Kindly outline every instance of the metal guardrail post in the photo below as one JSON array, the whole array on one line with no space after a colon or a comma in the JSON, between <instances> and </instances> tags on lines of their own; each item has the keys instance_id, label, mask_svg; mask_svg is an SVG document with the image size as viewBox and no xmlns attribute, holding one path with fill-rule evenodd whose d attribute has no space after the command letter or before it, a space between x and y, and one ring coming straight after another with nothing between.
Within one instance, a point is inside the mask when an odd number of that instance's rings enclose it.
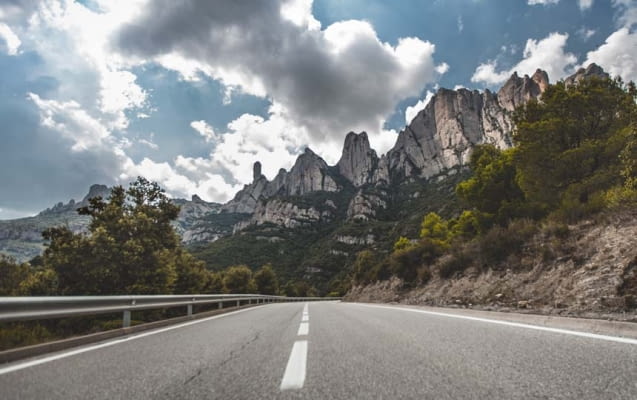
<instances>
[{"instance_id":1,"label":"metal guardrail post","mask_svg":"<svg viewBox=\"0 0 637 400\"><path fill-rule=\"evenodd\" d=\"M187 307L187 314L188 316L192 316L193 312L193 306L192 304L188 304Z\"/></svg>"},{"instance_id":2,"label":"metal guardrail post","mask_svg":"<svg viewBox=\"0 0 637 400\"><path fill-rule=\"evenodd\" d=\"M131 323L131 311L129 310L125 310L123 313L123 327L126 328L130 327Z\"/></svg>"},{"instance_id":3,"label":"metal guardrail post","mask_svg":"<svg viewBox=\"0 0 637 400\"><path fill-rule=\"evenodd\" d=\"M218 309L222 309L223 307L223 303L221 300L218 304Z\"/></svg>"},{"instance_id":4,"label":"metal guardrail post","mask_svg":"<svg viewBox=\"0 0 637 400\"><path fill-rule=\"evenodd\" d=\"M236 306L239 307L240 305L240 300L237 300L236 302Z\"/></svg>"}]
</instances>

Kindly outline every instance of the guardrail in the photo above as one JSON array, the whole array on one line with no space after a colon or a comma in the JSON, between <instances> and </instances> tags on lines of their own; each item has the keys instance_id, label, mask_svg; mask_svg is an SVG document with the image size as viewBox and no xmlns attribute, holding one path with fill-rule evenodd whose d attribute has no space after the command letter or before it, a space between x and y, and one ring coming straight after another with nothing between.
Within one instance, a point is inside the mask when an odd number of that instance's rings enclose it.
<instances>
[{"instance_id":1,"label":"guardrail","mask_svg":"<svg viewBox=\"0 0 637 400\"><path fill-rule=\"evenodd\" d=\"M135 295L113 296L69 296L47 297L0 297L0 322L4 322L49 319L104 314L122 312L122 327L129 327L131 322L131 312L144 310L168 308L185 307L188 316L193 315L193 305L218 304L219 310L226 305L231 304L238 307L242 304L258 304L279 302L341 300L333 296L328 298L314 297L292 297L252 294L230 294L228 295Z\"/></svg>"}]
</instances>

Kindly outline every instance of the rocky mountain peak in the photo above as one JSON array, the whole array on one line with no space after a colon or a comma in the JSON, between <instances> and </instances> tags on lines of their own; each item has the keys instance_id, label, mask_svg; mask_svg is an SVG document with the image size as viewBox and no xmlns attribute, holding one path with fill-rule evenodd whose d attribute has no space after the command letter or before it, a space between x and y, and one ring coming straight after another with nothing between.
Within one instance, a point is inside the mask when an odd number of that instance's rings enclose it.
<instances>
[{"instance_id":1,"label":"rocky mountain peak","mask_svg":"<svg viewBox=\"0 0 637 400\"><path fill-rule=\"evenodd\" d=\"M534 82L538 84L541 93L542 93L548 88L549 84L549 79L548 75L545 71L538 68L532 76L531 78Z\"/></svg>"},{"instance_id":2,"label":"rocky mountain peak","mask_svg":"<svg viewBox=\"0 0 637 400\"><path fill-rule=\"evenodd\" d=\"M603 68L594 63L590 63L586 68L580 68L572 75L566 78L564 82L567 87L578 83L582 80L592 77L602 78L601 79L609 78L611 76L605 72Z\"/></svg>"},{"instance_id":3,"label":"rocky mountain peak","mask_svg":"<svg viewBox=\"0 0 637 400\"><path fill-rule=\"evenodd\" d=\"M369 182L374 172L375 167L378 163L378 158L375 151L371 149L366 131L358 134L350 131L346 136L341 158L337 164L337 167L340 173L357 187Z\"/></svg>"},{"instance_id":4,"label":"rocky mountain peak","mask_svg":"<svg viewBox=\"0 0 637 400\"><path fill-rule=\"evenodd\" d=\"M253 181L257 181L262 175L262 166L260 162L258 161L256 161L253 166Z\"/></svg>"},{"instance_id":5,"label":"rocky mountain peak","mask_svg":"<svg viewBox=\"0 0 637 400\"><path fill-rule=\"evenodd\" d=\"M290 171L286 176L284 187L285 191L288 195L301 195L315 191L337 191L338 187L334 179L330 176L327 163L321 157L317 155L307 146L303 154L299 155L294 165Z\"/></svg>"},{"instance_id":6,"label":"rocky mountain peak","mask_svg":"<svg viewBox=\"0 0 637 400\"><path fill-rule=\"evenodd\" d=\"M531 78L526 75L519 77L516 71L512 75L497 93L499 103L505 110L512 111L517 107L527 102L532 99L537 99L548 86L548 73L538 68Z\"/></svg>"},{"instance_id":7,"label":"rocky mountain peak","mask_svg":"<svg viewBox=\"0 0 637 400\"><path fill-rule=\"evenodd\" d=\"M83 198L82 203L84 203L88 204L88 199L100 196L105 199L110 196L110 189L105 185L97 184L95 184L90 186L88 194Z\"/></svg>"}]
</instances>

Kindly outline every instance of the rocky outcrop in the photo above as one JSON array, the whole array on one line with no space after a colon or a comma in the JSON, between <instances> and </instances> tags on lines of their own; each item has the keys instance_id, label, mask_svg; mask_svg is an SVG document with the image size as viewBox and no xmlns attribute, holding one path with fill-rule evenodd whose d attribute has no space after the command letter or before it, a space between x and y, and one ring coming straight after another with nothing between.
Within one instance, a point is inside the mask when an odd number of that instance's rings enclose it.
<instances>
[{"instance_id":1,"label":"rocky outcrop","mask_svg":"<svg viewBox=\"0 0 637 400\"><path fill-rule=\"evenodd\" d=\"M274 198L269 200L260 202L253 215L249 220L241 222L235 225L234 231L236 232L252 225L261 225L266 223L270 223L288 228L295 228L321 222L326 222L333 219L333 204L326 203L326 207L322 211L315 207L302 207L286 200Z\"/></svg>"},{"instance_id":2,"label":"rocky outcrop","mask_svg":"<svg viewBox=\"0 0 637 400\"><path fill-rule=\"evenodd\" d=\"M359 187L370 182L376 169L378 162L378 158L375 151L371 149L366 131L359 134L350 131L346 136L341 158L337 164L338 169L340 174L353 184L354 186Z\"/></svg>"},{"instance_id":3,"label":"rocky outcrop","mask_svg":"<svg viewBox=\"0 0 637 400\"><path fill-rule=\"evenodd\" d=\"M370 245L376 242L374 235L370 234L365 236L361 236L339 235L334 238L337 242L346 244L351 245L360 245L358 246L366 245Z\"/></svg>"},{"instance_id":4,"label":"rocky outcrop","mask_svg":"<svg viewBox=\"0 0 637 400\"><path fill-rule=\"evenodd\" d=\"M197 195L193 195L190 201L183 199L174 199L173 202L180 207L180 212L176 221L174 221L173 226L182 239L182 242L188 244L198 242L210 242L218 239L220 236L219 232L210 231L204 222L205 218L209 215L219 213L222 204L211 202L207 202L203 200Z\"/></svg>"},{"instance_id":5,"label":"rocky outcrop","mask_svg":"<svg viewBox=\"0 0 637 400\"><path fill-rule=\"evenodd\" d=\"M524 75L524 77L519 77L515 72L501 89L497 93L498 102L502 108L510 112L532 99L537 99L544 91L548 86L549 82L547 73L543 70L537 69L533 76Z\"/></svg>"},{"instance_id":6,"label":"rocky outcrop","mask_svg":"<svg viewBox=\"0 0 637 400\"><path fill-rule=\"evenodd\" d=\"M564 80L565 86L568 87L574 85L578 83L582 80L592 77L603 79L609 78L611 76L604 71L601 67L594 63L592 63L585 68L579 68L576 73L568 77Z\"/></svg>"},{"instance_id":7,"label":"rocky outcrop","mask_svg":"<svg viewBox=\"0 0 637 400\"><path fill-rule=\"evenodd\" d=\"M482 93L465 89L454 90L440 89L427 105L398 136L397 143L388 154L390 179L400 179L411 176L428 178L448 169L466 164L471 150L476 144L491 143L501 148L510 147L512 143L510 135L512 128L510 117L500 105L497 96L488 90Z\"/></svg>"},{"instance_id":8,"label":"rocky outcrop","mask_svg":"<svg viewBox=\"0 0 637 400\"><path fill-rule=\"evenodd\" d=\"M251 183L244 186L244 188L238 192L232 200L222 206L222 211L230 213L253 213L258 205L259 200L263 197L268 195L270 191L270 183L265 176L260 175Z\"/></svg>"},{"instance_id":9,"label":"rocky outcrop","mask_svg":"<svg viewBox=\"0 0 637 400\"><path fill-rule=\"evenodd\" d=\"M376 194L365 193L363 190L359 190L349 203L347 211L347 220L368 220L376 217L377 211L387 207L387 202L380 196Z\"/></svg>"},{"instance_id":10,"label":"rocky outcrop","mask_svg":"<svg viewBox=\"0 0 637 400\"><path fill-rule=\"evenodd\" d=\"M254 213L260 201L279 195L300 196L317 191L336 192L339 188L328 167L327 163L310 149L306 148L303 154L298 157L292 169L288 172L284 169L280 169L276 177L270 182L261 172L261 164L257 161L253 167L253 181L236 194L234 198L222 207L222 212L239 213Z\"/></svg>"},{"instance_id":11,"label":"rocky outcrop","mask_svg":"<svg viewBox=\"0 0 637 400\"><path fill-rule=\"evenodd\" d=\"M334 179L329 172L327 163L310 149L306 148L304 153L298 157L295 164L285 178L285 182L283 186L284 193L288 195L303 195L312 192L319 191L336 192L339 188Z\"/></svg>"}]
</instances>

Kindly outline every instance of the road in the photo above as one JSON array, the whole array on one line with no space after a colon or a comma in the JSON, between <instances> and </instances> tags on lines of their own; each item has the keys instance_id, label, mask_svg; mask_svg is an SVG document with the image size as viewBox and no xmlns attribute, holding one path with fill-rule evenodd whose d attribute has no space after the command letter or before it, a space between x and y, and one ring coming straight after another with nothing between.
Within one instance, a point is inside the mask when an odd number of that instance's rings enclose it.
<instances>
[{"instance_id":1,"label":"road","mask_svg":"<svg viewBox=\"0 0 637 400\"><path fill-rule=\"evenodd\" d=\"M416 311L404 308L347 303L330 302L270 304L71 350L0 366L0 398L6 399L403 399L637 399L637 341L534 329L527 326Z\"/></svg>"}]
</instances>

